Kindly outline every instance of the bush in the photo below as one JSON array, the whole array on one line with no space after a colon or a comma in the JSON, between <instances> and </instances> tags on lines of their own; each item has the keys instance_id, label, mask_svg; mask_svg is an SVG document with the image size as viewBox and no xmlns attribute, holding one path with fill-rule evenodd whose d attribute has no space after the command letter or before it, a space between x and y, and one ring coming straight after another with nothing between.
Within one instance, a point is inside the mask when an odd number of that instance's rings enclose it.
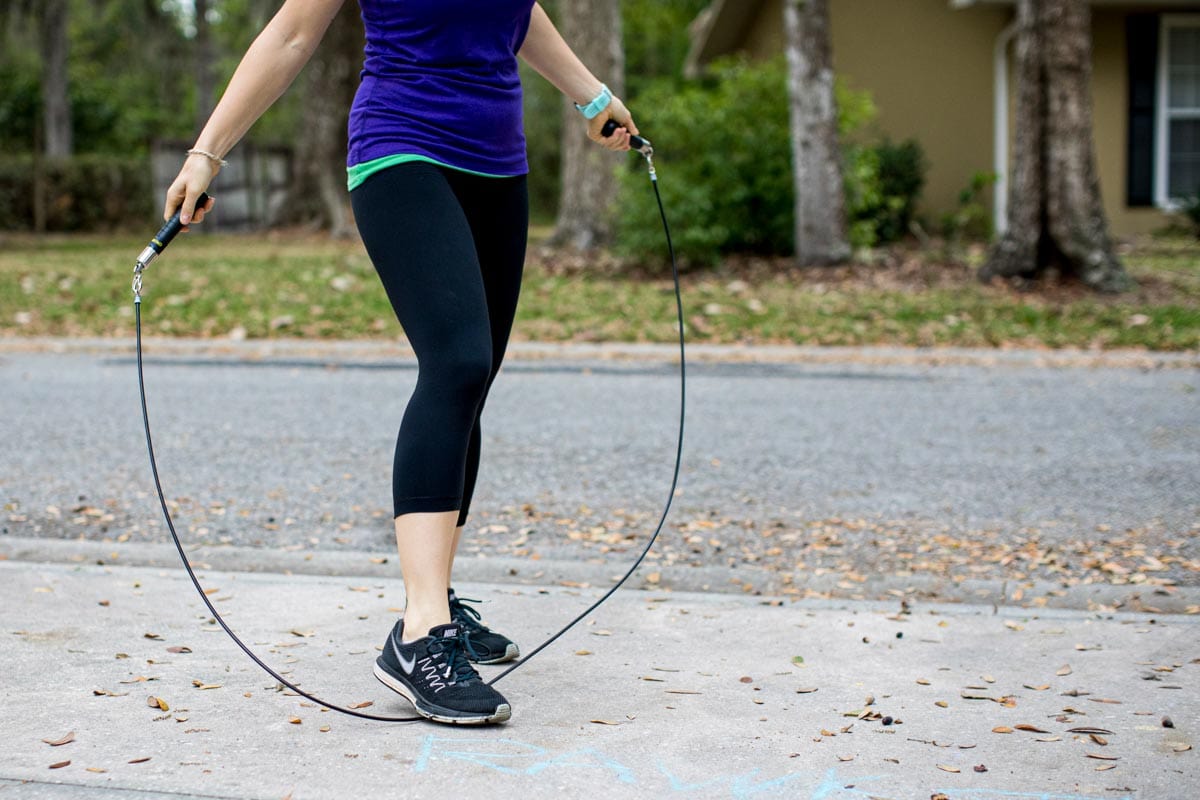
<instances>
[{"instance_id":1,"label":"bush","mask_svg":"<svg viewBox=\"0 0 1200 800\"><path fill-rule=\"evenodd\" d=\"M959 192L956 208L952 211L944 213L941 219L941 232L949 242L956 245L964 240L987 240L993 236L992 216L987 203L987 193L999 178L995 173L979 172L973 175L968 185Z\"/></svg>"},{"instance_id":2,"label":"bush","mask_svg":"<svg viewBox=\"0 0 1200 800\"><path fill-rule=\"evenodd\" d=\"M156 218L150 170L146 157L88 154L65 159L43 160L41 166L44 194L45 227L47 231L62 232L105 231L128 226L144 226ZM0 229L14 231L33 231L35 226L34 191L35 178L33 157L25 155L0 157Z\"/></svg>"},{"instance_id":3,"label":"bush","mask_svg":"<svg viewBox=\"0 0 1200 800\"><path fill-rule=\"evenodd\" d=\"M689 263L714 264L725 254L735 252L782 256L794 252L794 200L785 61L779 57L763 64L750 65L742 61L726 61L715 66L709 79L680 88L675 82L661 82L642 92L637 101L641 126L662 148L655 158L663 177L660 187L665 205L676 221L675 244L680 257ZM925 161L917 143L871 145L857 143L855 134L869 125L878 113L868 93L852 91L837 84L838 125L843 144L843 170L850 241L855 247L871 246L904 235L924 179ZM658 258L662 244L654 198L644 187L644 165L638 164L624 175L618 224L619 248L637 258Z\"/></svg>"},{"instance_id":4,"label":"bush","mask_svg":"<svg viewBox=\"0 0 1200 800\"><path fill-rule=\"evenodd\" d=\"M660 186L664 204L676 222L674 242L681 258L688 262L715 263L723 253L738 251L769 254L792 251L792 203L787 104L779 101L785 88L781 58L764 67L752 67L740 62L726 62L715 69L715 79L678 88L674 81L661 81L643 91L637 102L639 125L660 148L654 160L663 177ZM645 166L639 162L623 177L617 239L622 250L637 257L658 257L662 251L662 233L654 198L645 185Z\"/></svg>"},{"instance_id":5,"label":"bush","mask_svg":"<svg viewBox=\"0 0 1200 800\"><path fill-rule=\"evenodd\" d=\"M1192 233L1198 238L1200 238L1200 191L1197 191L1195 194L1185 199L1182 204L1182 210L1184 214L1190 222Z\"/></svg>"}]
</instances>

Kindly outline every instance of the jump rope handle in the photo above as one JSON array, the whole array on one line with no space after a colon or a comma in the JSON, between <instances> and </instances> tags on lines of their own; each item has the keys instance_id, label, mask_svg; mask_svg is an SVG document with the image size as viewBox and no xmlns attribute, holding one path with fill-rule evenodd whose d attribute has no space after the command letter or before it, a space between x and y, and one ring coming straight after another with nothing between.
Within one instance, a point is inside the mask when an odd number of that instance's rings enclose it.
<instances>
[{"instance_id":1,"label":"jump rope handle","mask_svg":"<svg viewBox=\"0 0 1200 800\"><path fill-rule=\"evenodd\" d=\"M138 263L144 268L167 247L182 229L180 218L182 207L175 211L171 218L164 223L138 258ZM196 202L196 208L204 206L210 198L208 194L202 192Z\"/></svg>"},{"instance_id":2,"label":"jump rope handle","mask_svg":"<svg viewBox=\"0 0 1200 800\"><path fill-rule=\"evenodd\" d=\"M630 141L631 146L634 150L643 151L649 146L649 141L637 135L632 135ZM600 133L605 137L611 136L620 125L614 120L610 118L604 125Z\"/></svg>"}]
</instances>

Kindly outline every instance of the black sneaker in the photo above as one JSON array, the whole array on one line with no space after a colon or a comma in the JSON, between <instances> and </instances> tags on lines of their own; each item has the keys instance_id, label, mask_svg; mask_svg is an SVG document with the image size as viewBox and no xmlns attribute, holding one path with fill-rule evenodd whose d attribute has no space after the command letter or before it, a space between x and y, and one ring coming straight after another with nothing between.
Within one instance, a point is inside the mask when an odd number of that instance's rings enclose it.
<instances>
[{"instance_id":1,"label":"black sneaker","mask_svg":"<svg viewBox=\"0 0 1200 800\"><path fill-rule=\"evenodd\" d=\"M470 646L467 650L468 659L484 665L502 663L516 659L519 655L519 650L516 644L506 637L489 629L480 622L481 616L477 610L463 604L482 602L466 598L459 598L451 587L449 591L450 614L453 622L461 626L465 633Z\"/></svg>"},{"instance_id":2,"label":"black sneaker","mask_svg":"<svg viewBox=\"0 0 1200 800\"><path fill-rule=\"evenodd\" d=\"M438 722L457 724L479 724L504 722L511 717L511 709L505 698L485 683L467 659L465 631L454 623L435 626L427 636L407 644L402 642L403 620L399 620L393 628L376 663L374 674L384 684L410 701L420 715Z\"/></svg>"}]
</instances>

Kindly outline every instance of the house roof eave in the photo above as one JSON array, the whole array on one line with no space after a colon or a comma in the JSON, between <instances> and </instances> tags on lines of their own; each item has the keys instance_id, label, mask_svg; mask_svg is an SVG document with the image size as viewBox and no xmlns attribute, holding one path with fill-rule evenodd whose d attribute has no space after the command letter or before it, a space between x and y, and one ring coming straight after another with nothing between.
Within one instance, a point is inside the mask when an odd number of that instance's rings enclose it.
<instances>
[{"instance_id":1,"label":"house roof eave","mask_svg":"<svg viewBox=\"0 0 1200 800\"><path fill-rule=\"evenodd\" d=\"M691 24L691 47L685 61L684 72L689 78L698 76L706 64L713 59L737 49L737 45L759 12L764 0L714 0Z\"/></svg>"}]
</instances>

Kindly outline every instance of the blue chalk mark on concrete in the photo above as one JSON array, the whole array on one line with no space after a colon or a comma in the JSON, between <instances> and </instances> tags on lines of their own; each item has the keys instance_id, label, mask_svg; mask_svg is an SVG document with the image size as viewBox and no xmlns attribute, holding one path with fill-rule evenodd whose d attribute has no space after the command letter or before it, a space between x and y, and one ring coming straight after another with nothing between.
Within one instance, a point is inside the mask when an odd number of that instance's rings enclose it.
<instances>
[{"instance_id":1,"label":"blue chalk mark on concrete","mask_svg":"<svg viewBox=\"0 0 1200 800\"><path fill-rule=\"evenodd\" d=\"M449 737L430 734L425 737L412 770L418 773L427 771L434 761L459 761L511 776L537 777L551 770L598 771L625 785L644 785L649 777L640 764L632 768L595 748L583 748L557 753L547 748L508 738ZM762 770L757 768L741 773L726 773L695 780L682 779L660 761L654 765L668 784L669 793L687 796L727 792L730 797L741 800L769 794L809 800L843 800L849 797L871 797L886 792L890 775L846 776L835 766L820 774L815 771L793 772L773 778L760 778ZM1132 794L1101 798L1087 795L1046 791L1007 791L999 789L954 787L940 791L956 800L1135 800ZM796 782L811 781L811 790L806 793ZM865 783L875 783L873 790L859 788Z\"/></svg>"},{"instance_id":2,"label":"blue chalk mark on concrete","mask_svg":"<svg viewBox=\"0 0 1200 800\"><path fill-rule=\"evenodd\" d=\"M549 760L532 765L525 770L526 775L537 775L550 768L580 768L610 770L617 779L623 783L632 784L637 782L633 772L622 764L609 758L599 751L592 748L581 748L554 757Z\"/></svg>"},{"instance_id":3,"label":"blue chalk mark on concrete","mask_svg":"<svg viewBox=\"0 0 1200 800\"><path fill-rule=\"evenodd\" d=\"M437 758L463 761L511 775L528 774L526 769L495 762L502 760L541 758L550 753L545 748L510 739L460 738L441 737L431 734L425 738L421 752L413 768L414 773L427 771L430 762L434 757L434 750L436 745L461 746L477 745L487 748L495 749L499 746L512 748L511 752L490 752L483 750L438 749L436 754Z\"/></svg>"},{"instance_id":4,"label":"blue chalk mark on concrete","mask_svg":"<svg viewBox=\"0 0 1200 800\"><path fill-rule=\"evenodd\" d=\"M947 788L938 790L957 799L968 800L988 800L988 798L1014 798L1018 800L1097 800L1094 796L1075 794L1067 794L1052 792L1028 792L1008 791L996 789ZM1107 798L1107 800L1134 800L1133 795L1126 794L1122 796Z\"/></svg>"},{"instance_id":5,"label":"blue chalk mark on concrete","mask_svg":"<svg viewBox=\"0 0 1200 800\"><path fill-rule=\"evenodd\" d=\"M671 791L678 792L695 792L703 789L718 788L727 784L731 796L741 799L769 792L806 777L805 773L791 773L777 778L755 783L755 778L762 770L756 768L747 773L723 775L698 782L690 783L676 777L664 764L658 763L658 769L668 780Z\"/></svg>"}]
</instances>

